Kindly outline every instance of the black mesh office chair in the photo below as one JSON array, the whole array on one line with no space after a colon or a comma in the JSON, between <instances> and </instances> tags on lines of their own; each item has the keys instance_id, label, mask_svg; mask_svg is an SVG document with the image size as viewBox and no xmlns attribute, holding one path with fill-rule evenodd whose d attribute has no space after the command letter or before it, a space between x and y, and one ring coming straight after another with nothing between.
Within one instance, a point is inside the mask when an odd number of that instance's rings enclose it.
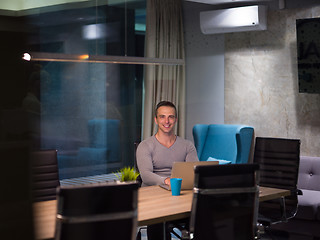
<instances>
[{"instance_id":1,"label":"black mesh office chair","mask_svg":"<svg viewBox=\"0 0 320 240\"><path fill-rule=\"evenodd\" d=\"M33 197L34 201L38 201L51 200L56 199L56 187L60 186L58 170L57 155L57 150L39 150L37 151L33 151L30 153L30 157L32 164L32 169L33 191Z\"/></svg>"},{"instance_id":2,"label":"black mesh office chair","mask_svg":"<svg viewBox=\"0 0 320 240\"><path fill-rule=\"evenodd\" d=\"M285 222L296 215L298 204L298 195L303 193L297 189L297 185L300 156L300 140L296 139L274 138L267 138L257 137L256 139L254 155L254 162L260 165L260 186L279 188L283 189L287 189L291 191L291 196L280 198L280 199L261 202L259 206L259 214L258 221L262 227L262 235L268 226L281 222Z\"/></svg>"},{"instance_id":3,"label":"black mesh office chair","mask_svg":"<svg viewBox=\"0 0 320 240\"><path fill-rule=\"evenodd\" d=\"M136 236L137 224L137 197L138 183L120 183L122 184L108 183L103 184L97 184L63 187L58 187L58 203L56 229L55 235L57 240L82 240L119 239L133 240Z\"/></svg>"},{"instance_id":4,"label":"black mesh office chair","mask_svg":"<svg viewBox=\"0 0 320 240\"><path fill-rule=\"evenodd\" d=\"M189 235L190 239L202 240L213 239L218 240L223 239L234 240L249 240L255 238L256 221L258 202L258 197L259 193L257 184L258 178L258 164L232 164L228 165L196 166L195 173L194 194L193 198L190 225L190 231Z\"/></svg>"}]
</instances>

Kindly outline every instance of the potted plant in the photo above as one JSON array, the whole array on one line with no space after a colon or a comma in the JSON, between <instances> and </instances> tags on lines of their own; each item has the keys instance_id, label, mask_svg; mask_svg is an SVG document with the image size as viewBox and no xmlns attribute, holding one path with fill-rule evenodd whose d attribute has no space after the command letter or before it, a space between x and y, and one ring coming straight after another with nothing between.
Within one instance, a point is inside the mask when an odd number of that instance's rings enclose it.
<instances>
[{"instance_id":1,"label":"potted plant","mask_svg":"<svg viewBox=\"0 0 320 240\"><path fill-rule=\"evenodd\" d=\"M121 169L116 173L115 174L119 180L121 182L136 181L136 180L139 175L139 173L132 167L125 167Z\"/></svg>"}]
</instances>

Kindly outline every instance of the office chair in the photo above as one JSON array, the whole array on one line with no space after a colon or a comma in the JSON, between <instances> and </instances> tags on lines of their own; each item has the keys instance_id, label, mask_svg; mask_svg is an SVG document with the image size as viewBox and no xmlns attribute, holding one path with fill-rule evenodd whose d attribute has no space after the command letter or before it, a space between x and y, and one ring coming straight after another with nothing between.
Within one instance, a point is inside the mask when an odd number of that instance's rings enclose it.
<instances>
[{"instance_id":1,"label":"office chair","mask_svg":"<svg viewBox=\"0 0 320 240\"><path fill-rule=\"evenodd\" d=\"M257 184L259 177L258 164L231 164L229 165L195 166L195 172L194 193L193 197L190 224L189 239L204 240L210 239L247 240L254 239L255 235L259 192Z\"/></svg>"},{"instance_id":2,"label":"office chair","mask_svg":"<svg viewBox=\"0 0 320 240\"><path fill-rule=\"evenodd\" d=\"M298 208L298 195L303 194L297 187L298 174L300 158L300 140L296 139L274 138L269 138L257 137L256 139L254 155L254 162L260 165L260 186L280 188L283 189L287 189L291 191L291 195L287 197L283 197L279 199L261 202L259 206L259 211L258 222L260 226L260 231L263 235L271 224L275 224L281 222L285 222L289 219L295 216Z\"/></svg>"},{"instance_id":3,"label":"office chair","mask_svg":"<svg viewBox=\"0 0 320 240\"><path fill-rule=\"evenodd\" d=\"M30 152L30 157L32 165L33 195L33 201L40 201L51 200L56 199L56 187L60 186L58 170L57 155L57 150L52 149L48 150L39 150Z\"/></svg>"},{"instance_id":4,"label":"office chair","mask_svg":"<svg viewBox=\"0 0 320 240\"><path fill-rule=\"evenodd\" d=\"M96 184L76 186L63 186L58 188L58 204L55 236L57 240L71 240L75 239L79 240L120 239L135 239L137 227L137 197L138 183L104 183L102 184Z\"/></svg>"}]
</instances>

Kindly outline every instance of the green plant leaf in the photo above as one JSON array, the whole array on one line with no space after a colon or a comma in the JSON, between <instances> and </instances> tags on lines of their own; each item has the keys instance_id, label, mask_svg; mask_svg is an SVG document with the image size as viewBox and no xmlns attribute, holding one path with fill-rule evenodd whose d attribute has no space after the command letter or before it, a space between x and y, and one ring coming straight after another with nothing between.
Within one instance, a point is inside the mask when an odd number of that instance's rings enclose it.
<instances>
[{"instance_id":1,"label":"green plant leaf","mask_svg":"<svg viewBox=\"0 0 320 240\"><path fill-rule=\"evenodd\" d=\"M139 175L139 173L132 167L125 167L121 169L116 173L114 173L120 181L135 181Z\"/></svg>"}]
</instances>

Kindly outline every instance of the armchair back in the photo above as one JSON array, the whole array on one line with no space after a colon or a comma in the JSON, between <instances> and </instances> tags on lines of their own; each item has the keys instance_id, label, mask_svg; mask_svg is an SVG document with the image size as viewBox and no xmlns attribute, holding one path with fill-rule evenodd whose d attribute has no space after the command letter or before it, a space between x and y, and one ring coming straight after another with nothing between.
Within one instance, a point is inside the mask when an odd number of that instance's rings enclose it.
<instances>
[{"instance_id":1,"label":"armchair back","mask_svg":"<svg viewBox=\"0 0 320 240\"><path fill-rule=\"evenodd\" d=\"M198 124L193 127L193 134L195 146L197 150L198 157L200 161L206 161L210 157L221 160L226 160L232 163L248 163L250 155L254 129L253 127L242 125L218 124Z\"/></svg>"}]
</instances>

